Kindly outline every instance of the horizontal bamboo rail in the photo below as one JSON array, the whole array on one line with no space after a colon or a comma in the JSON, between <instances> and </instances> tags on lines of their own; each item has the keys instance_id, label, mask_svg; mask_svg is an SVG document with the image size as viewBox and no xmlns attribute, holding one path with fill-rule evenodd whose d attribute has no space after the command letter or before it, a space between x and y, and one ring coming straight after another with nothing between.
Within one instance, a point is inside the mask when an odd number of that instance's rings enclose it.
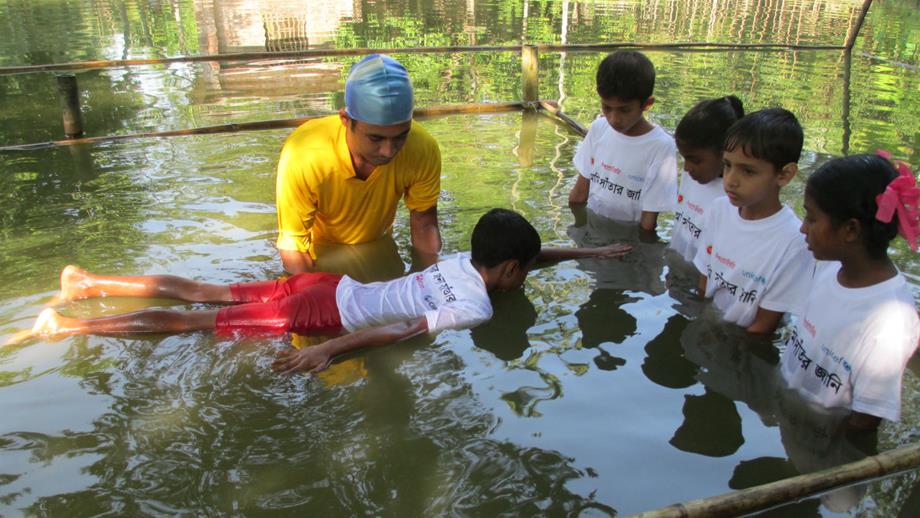
<instances>
[{"instance_id":1,"label":"horizontal bamboo rail","mask_svg":"<svg viewBox=\"0 0 920 518\"><path fill-rule=\"evenodd\" d=\"M309 50L274 52L257 52L179 56L163 58L145 58L114 60L101 60L47 64L0 67L0 75L5 75L52 71L70 71L111 68L145 65L168 65L174 63L228 61L247 61L277 59L303 59L336 56L354 56L375 53L398 54L431 53L492 52L521 52L523 45L511 45L507 46L452 46L397 48L314 49ZM645 50L681 50L694 51L742 50L769 51L792 50L845 50L846 46L816 45L795 45L756 43L747 44L692 42L663 43L655 44L628 42L616 43L586 44L544 44L532 45L540 52L599 52L627 48Z\"/></svg>"},{"instance_id":2,"label":"horizontal bamboo rail","mask_svg":"<svg viewBox=\"0 0 920 518\"><path fill-rule=\"evenodd\" d=\"M84 144L92 144L146 138L182 136L241 132L246 131L275 129L298 126L309 120L329 115L323 114L304 117L228 124L185 129L143 133L79 138L0 147L0 152L15 151L25 151L60 146ZM528 103L520 102L499 102L497 103L476 103L434 106L415 110L413 116L421 119L444 115L468 113L498 113L525 109L529 107Z\"/></svg>"},{"instance_id":3,"label":"horizontal bamboo rail","mask_svg":"<svg viewBox=\"0 0 920 518\"><path fill-rule=\"evenodd\" d=\"M635 515L635 518L676 518L720 516L734 516L751 513L793 502L803 498L852 484L868 482L877 478L890 476L906 471L920 468L920 443L886 452L854 462L813 473L798 476L726 494L690 501Z\"/></svg>"}]
</instances>

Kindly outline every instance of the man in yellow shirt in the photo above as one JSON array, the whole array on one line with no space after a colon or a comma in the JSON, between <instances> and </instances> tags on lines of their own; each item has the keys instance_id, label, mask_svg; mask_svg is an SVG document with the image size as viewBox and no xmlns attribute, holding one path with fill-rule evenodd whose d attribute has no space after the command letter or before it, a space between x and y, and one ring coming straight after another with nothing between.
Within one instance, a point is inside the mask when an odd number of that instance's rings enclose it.
<instances>
[{"instance_id":1,"label":"man in yellow shirt","mask_svg":"<svg viewBox=\"0 0 920 518\"><path fill-rule=\"evenodd\" d=\"M406 68L388 56L373 54L354 64L346 80L345 107L338 114L309 121L294 131L284 143L278 166L276 192L279 234L277 244L285 270L292 274L313 270L316 261L315 245L323 243L357 244L381 238L390 233L399 201L403 198L410 213L411 244L423 263L433 263L442 245L437 218L437 202L440 191L441 158L437 143L420 125L412 121L413 95Z\"/></svg>"}]
</instances>

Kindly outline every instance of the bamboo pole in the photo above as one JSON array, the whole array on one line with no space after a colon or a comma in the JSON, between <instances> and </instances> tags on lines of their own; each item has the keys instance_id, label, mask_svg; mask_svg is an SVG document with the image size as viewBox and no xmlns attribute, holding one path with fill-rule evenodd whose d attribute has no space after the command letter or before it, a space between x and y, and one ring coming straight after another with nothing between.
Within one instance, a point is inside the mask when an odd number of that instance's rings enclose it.
<instances>
[{"instance_id":1,"label":"bamboo pole","mask_svg":"<svg viewBox=\"0 0 920 518\"><path fill-rule=\"evenodd\" d=\"M320 49L277 52L258 52L181 56L162 58L148 58L113 60L104 60L0 67L0 75L53 71L98 69L148 65L167 65L175 63L200 62L251 61L277 59L306 59L336 56L356 56L374 53L399 54L428 53L502 52L521 52L522 44L508 46L456 46L393 48ZM534 46L541 52L600 52L626 48L644 50L703 51L736 50L775 51L788 50L844 50L846 46L828 45L798 45L755 43L745 44L725 43L689 42L661 43L655 44L630 42L615 43L583 44L543 44Z\"/></svg>"},{"instance_id":2,"label":"bamboo pole","mask_svg":"<svg viewBox=\"0 0 920 518\"><path fill-rule=\"evenodd\" d=\"M679 518L729 515L734 516L751 513L795 501L810 496L848 485L867 482L877 478L890 476L906 471L920 468L920 443L900 448L854 462L812 473L798 476L726 494L690 501L635 515L638 518Z\"/></svg>"},{"instance_id":3,"label":"bamboo pole","mask_svg":"<svg viewBox=\"0 0 920 518\"><path fill-rule=\"evenodd\" d=\"M864 0L859 16L857 19L855 26L851 26L844 46L846 50L851 50L854 46L859 33L872 3L872 0Z\"/></svg>"},{"instance_id":4,"label":"bamboo pole","mask_svg":"<svg viewBox=\"0 0 920 518\"><path fill-rule=\"evenodd\" d=\"M578 133L583 137L587 135L587 129L579 123L561 111L556 103L548 101L540 101L539 106L544 110L555 116Z\"/></svg>"},{"instance_id":5,"label":"bamboo pole","mask_svg":"<svg viewBox=\"0 0 920 518\"><path fill-rule=\"evenodd\" d=\"M533 45L524 45L521 50L521 59L523 90L523 101L530 103L536 102L539 98L538 68L539 64L537 47Z\"/></svg>"},{"instance_id":6,"label":"bamboo pole","mask_svg":"<svg viewBox=\"0 0 920 518\"><path fill-rule=\"evenodd\" d=\"M83 125L77 81L75 74L61 74L56 77L57 81L61 107L64 133L69 138L73 138L80 137L83 133Z\"/></svg>"},{"instance_id":7,"label":"bamboo pole","mask_svg":"<svg viewBox=\"0 0 920 518\"><path fill-rule=\"evenodd\" d=\"M295 118L281 119L243 123L237 123L186 129L123 135L118 135L78 138L19 145L4 146L0 148L0 152L13 151L25 151L52 147L85 144L93 144L136 139L181 136L242 132L247 131L277 129L288 127L297 127L309 120L326 116L327 114ZM413 116L421 119L444 115L468 113L496 113L525 109L525 104L521 102L503 102L499 103L476 103L435 106L415 110Z\"/></svg>"}]
</instances>

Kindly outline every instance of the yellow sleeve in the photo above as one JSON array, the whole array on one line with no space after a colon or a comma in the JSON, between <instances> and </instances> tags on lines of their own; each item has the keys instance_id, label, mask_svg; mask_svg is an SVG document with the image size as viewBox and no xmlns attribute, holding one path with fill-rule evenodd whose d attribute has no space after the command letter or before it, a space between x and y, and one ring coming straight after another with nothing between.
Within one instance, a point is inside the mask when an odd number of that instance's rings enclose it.
<instances>
[{"instance_id":1,"label":"yellow sleeve","mask_svg":"<svg viewBox=\"0 0 920 518\"><path fill-rule=\"evenodd\" d=\"M286 250L302 252L309 252L312 242L312 229L316 210L315 197L307 181L304 166L298 156L296 149L288 140L282 150L277 170L276 191L276 205L278 221L279 235L276 245L279 250Z\"/></svg>"},{"instance_id":2,"label":"yellow sleeve","mask_svg":"<svg viewBox=\"0 0 920 518\"><path fill-rule=\"evenodd\" d=\"M405 205L410 211L423 212L437 205L440 193L441 157L439 146L433 137L417 123L413 122L412 130L416 139L415 144L411 150L414 158L413 163L413 180L408 186L405 193Z\"/></svg>"}]
</instances>

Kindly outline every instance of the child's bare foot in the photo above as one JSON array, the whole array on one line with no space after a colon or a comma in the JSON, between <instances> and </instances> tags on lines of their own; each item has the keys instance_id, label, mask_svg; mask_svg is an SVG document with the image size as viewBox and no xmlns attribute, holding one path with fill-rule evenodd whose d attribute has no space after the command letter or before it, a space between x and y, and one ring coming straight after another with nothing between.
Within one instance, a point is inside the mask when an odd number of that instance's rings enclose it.
<instances>
[{"instance_id":1,"label":"child's bare foot","mask_svg":"<svg viewBox=\"0 0 920 518\"><path fill-rule=\"evenodd\" d=\"M74 265L67 265L62 271L60 277L60 282L61 288L59 293L46 304L51 306L71 301L93 297L99 295L93 287L93 280L91 274L84 270Z\"/></svg>"}]
</instances>

